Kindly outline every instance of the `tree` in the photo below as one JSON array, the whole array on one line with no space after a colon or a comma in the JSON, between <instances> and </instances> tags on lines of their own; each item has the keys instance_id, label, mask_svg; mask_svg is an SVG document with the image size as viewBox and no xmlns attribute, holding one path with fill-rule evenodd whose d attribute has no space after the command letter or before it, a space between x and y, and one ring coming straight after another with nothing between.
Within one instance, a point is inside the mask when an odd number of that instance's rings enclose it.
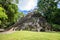
<instances>
[{"instance_id":1,"label":"tree","mask_svg":"<svg viewBox=\"0 0 60 40\"><path fill-rule=\"evenodd\" d=\"M59 12L60 14L60 9L57 8L57 5L60 0L38 0L38 9L45 17L48 22L52 25L56 24L59 25L60 25L59 20L60 22L60 16Z\"/></svg>"},{"instance_id":2,"label":"tree","mask_svg":"<svg viewBox=\"0 0 60 40\"><path fill-rule=\"evenodd\" d=\"M1 26L5 26L5 24L8 18L6 14L4 9L1 7L0 8L0 28L4 28Z\"/></svg>"},{"instance_id":3,"label":"tree","mask_svg":"<svg viewBox=\"0 0 60 40\"><path fill-rule=\"evenodd\" d=\"M3 28L11 26L13 24L17 21L20 15L20 13L18 12L18 8L15 2L13 3L13 1L15 1L15 0L0 0L0 23L2 23L2 25L1 25ZM18 0L16 0L16 2L18 2ZM4 26L2 26L3 24ZM23 13L22 13L23 14ZM2 20L2 21L1 21ZM4 26L5 26L5 27Z\"/></svg>"},{"instance_id":4,"label":"tree","mask_svg":"<svg viewBox=\"0 0 60 40\"><path fill-rule=\"evenodd\" d=\"M41 13L43 13L47 20L47 21L51 23L53 18L54 18L54 17L56 13L57 7L57 3L59 3L54 1L56 0L39 0L38 5L38 9L39 7L38 11L39 9Z\"/></svg>"}]
</instances>

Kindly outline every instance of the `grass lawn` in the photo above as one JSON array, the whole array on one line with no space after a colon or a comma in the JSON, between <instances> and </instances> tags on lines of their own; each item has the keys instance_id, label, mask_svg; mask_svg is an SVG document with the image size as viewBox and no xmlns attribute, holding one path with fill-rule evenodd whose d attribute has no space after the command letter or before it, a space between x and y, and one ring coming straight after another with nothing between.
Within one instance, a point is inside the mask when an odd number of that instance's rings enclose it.
<instances>
[{"instance_id":1,"label":"grass lawn","mask_svg":"<svg viewBox=\"0 0 60 40\"><path fill-rule=\"evenodd\" d=\"M8 34L1 34L0 32L0 40L60 40L60 32L36 32L24 31L16 31L16 32Z\"/></svg>"}]
</instances>

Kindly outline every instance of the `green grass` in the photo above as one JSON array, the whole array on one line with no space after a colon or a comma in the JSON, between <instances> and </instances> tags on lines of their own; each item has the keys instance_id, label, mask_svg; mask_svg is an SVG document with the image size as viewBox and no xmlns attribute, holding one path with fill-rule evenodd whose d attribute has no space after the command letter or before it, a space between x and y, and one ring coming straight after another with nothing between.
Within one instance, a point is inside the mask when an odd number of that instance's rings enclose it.
<instances>
[{"instance_id":1,"label":"green grass","mask_svg":"<svg viewBox=\"0 0 60 40\"><path fill-rule=\"evenodd\" d=\"M0 40L60 40L60 32L36 32L24 31L16 31L16 32L9 34L1 34L0 32Z\"/></svg>"}]
</instances>

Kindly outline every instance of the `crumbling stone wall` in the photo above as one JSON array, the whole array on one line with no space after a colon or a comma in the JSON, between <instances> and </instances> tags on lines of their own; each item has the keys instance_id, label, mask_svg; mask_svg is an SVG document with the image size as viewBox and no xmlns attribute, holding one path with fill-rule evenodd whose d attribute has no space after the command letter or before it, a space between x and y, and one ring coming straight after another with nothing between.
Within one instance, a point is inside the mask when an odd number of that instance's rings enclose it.
<instances>
[{"instance_id":1,"label":"crumbling stone wall","mask_svg":"<svg viewBox=\"0 0 60 40\"><path fill-rule=\"evenodd\" d=\"M51 25L47 23L47 22L43 16L39 13L35 13L31 12L32 13L27 14L25 17L21 18L18 22L13 25L15 31L16 30L25 30L36 31L40 32L41 31L50 31L51 29Z\"/></svg>"}]
</instances>

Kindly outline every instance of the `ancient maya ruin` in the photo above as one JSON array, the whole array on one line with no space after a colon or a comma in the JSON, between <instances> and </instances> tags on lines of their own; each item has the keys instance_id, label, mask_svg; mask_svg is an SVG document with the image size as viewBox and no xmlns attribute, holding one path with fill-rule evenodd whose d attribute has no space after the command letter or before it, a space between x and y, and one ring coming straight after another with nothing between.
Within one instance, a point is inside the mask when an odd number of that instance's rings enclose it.
<instances>
[{"instance_id":1,"label":"ancient maya ruin","mask_svg":"<svg viewBox=\"0 0 60 40\"><path fill-rule=\"evenodd\" d=\"M10 26L14 28L11 28L16 31L16 30L20 30L18 31L23 30L35 31L39 31L37 32L44 31L50 31L51 29L51 25L48 23L47 22L43 16L39 13L33 12L28 13L25 17L23 17L20 19L19 19L18 23L17 21L14 25ZM9 29L10 29L10 28L9 27Z\"/></svg>"}]
</instances>

